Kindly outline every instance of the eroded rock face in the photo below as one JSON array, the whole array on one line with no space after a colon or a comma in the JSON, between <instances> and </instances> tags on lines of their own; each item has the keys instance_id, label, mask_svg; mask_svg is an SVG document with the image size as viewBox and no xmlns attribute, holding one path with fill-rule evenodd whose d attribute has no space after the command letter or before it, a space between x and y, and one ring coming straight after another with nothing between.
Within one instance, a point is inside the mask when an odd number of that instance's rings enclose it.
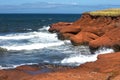
<instances>
[{"instance_id":1,"label":"eroded rock face","mask_svg":"<svg viewBox=\"0 0 120 80\"><path fill-rule=\"evenodd\" d=\"M89 42L98 38L98 37L100 37L95 34L88 32L81 32L83 31L80 32L74 36L73 35L70 39L73 45L88 45Z\"/></svg>"},{"instance_id":2,"label":"eroded rock face","mask_svg":"<svg viewBox=\"0 0 120 80\"><path fill-rule=\"evenodd\" d=\"M92 41L90 41L89 45L95 48L98 47L103 46L110 47L114 47L112 48L116 50L114 51L120 51L120 27L116 27L118 28L115 28L107 32L102 36Z\"/></svg>"},{"instance_id":3,"label":"eroded rock face","mask_svg":"<svg viewBox=\"0 0 120 80\"><path fill-rule=\"evenodd\" d=\"M51 25L50 26L50 27L48 31L53 33L54 32L58 32L63 28L72 24L73 23L67 22L57 22L59 23L55 23Z\"/></svg>"},{"instance_id":4,"label":"eroded rock face","mask_svg":"<svg viewBox=\"0 0 120 80\"><path fill-rule=\"evenodd\" d=\"M90 14L84 13L81 17L81 18L69 25L64 25L64 24L63 22L63 26L61 22L58 28L59 29L59 30L55 30L53 28L53 32L54 31L58 31L58 38L62 40L68 39L71 40L72 44L74 45L78 45L85 44L89 45L94 48L103 46L108 47L112 47L116 49L118 52L120 49L119 50L120 44L120 35L119 37L120 31L120 16L116 17L102 16L91 16ZM55 25L53 24L53 27L55 27L56 26L57 29L57 26ZM60 26L61 25L62 28L59 28ZM116 46L117 48L117 49L115 48Z\"/></svg>"},{"instance_id":5,"label":"eroded rock face","mask_svg":"<svg viewBox=\"0 0 120 80\"><path fill-rule=\"evenodd\" d=\"M70 40L70 36L71 37L75 35L71 33L67 33L61 34L62 33L57 33L58 37L58 39L63 40Z\"/></svg>"}]
</instances>

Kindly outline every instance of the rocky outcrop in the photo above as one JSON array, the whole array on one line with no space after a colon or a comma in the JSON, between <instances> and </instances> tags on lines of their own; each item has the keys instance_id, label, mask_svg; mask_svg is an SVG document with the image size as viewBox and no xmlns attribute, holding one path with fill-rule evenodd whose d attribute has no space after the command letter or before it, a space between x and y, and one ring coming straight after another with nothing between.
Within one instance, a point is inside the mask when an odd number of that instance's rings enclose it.
<instances>
[{"instance_id":1,"label":"rocky outcrop","mask_svg":"<svg viewBox=\"0 0 120 80\"><path fill-rule=\"evenodd\" d=\"M73 23L67 22L57 22L59 23L55 23L51 25L50 26L50 27L48 31L54 33L54 32L58 32L63 28L72 24Z\"/></svg>"},{"instance_id":2,"label":"rocky outcrop","mask_svg":"<svg viewBox=\"0 0 120 80\"><path fill-rule=\"evenodd\" d=\"M93 16L88 13L84 13L81 17L81 18L69 25L60 26L62 27L60 30L58 26L59 31L57 30L57 26L53 31L52 29L52 32L56 31L58 31L58 37L59 39L63 40L67 39L71 40L72 44L75 45L90 45L90 47L95 48L103 46L108 47L113 47L115 50L120 51L120 35L119 37L120 31L120 16L113 16L115 17L107 16ZM56 26L58 24L60 23L56 23ZM54 28L55 26L55 25L53 26ZM50 30L52 28L51 26Z\"/></svg>"},{"instance_id":3,"label":"rocky outcrop","mask_svg":"<svg viewBox=\"0 0 120 80\"><path fill-rule=\"evenodd\" d=\"M94 40L98 38L98 37L100 37L95 34L90 32L81 32L83 31L80 32L74 36L73 35L70 39L73 45L85 45L89 44L89 42Z\"/></svg>"},{"instance_id":4,"label":"rocky outcrop","mask_svg":"<svg viewBox=\"0 0 120 80\"><path fill-rule=\"evenodd\" d=\"M51 72L52 71L46 72L41 74L40 71L44 71L38 66L22 66L15 69L9 70L0 70L0 80L119 80L120 78L120 52L116 52L118 53L104 54L98 56L98 60L94 62L90 62L83 64L80 66L76 68L66 68L66 70L63 66L62 68L58 67L59 69L58 71L54 70ZM51 67L50 65L49 67ZM53 69L55 69L54 67Z\"/></svg>"},{"instance_id":5,"label":"rocky outcrop","mask_svg":"<svg viewBox=\"0 0 120 80\"><path fill-rule=\"evenodd\" d=\"M95 48L101 46L112 47L116 50L114 51L120 51L120 34L119 36L120 32L120 27L116 27L118 28L112 29L112 30L107 32L102 36L92 41L90 41L89 45Z\"/></svg>"}]
</instances>

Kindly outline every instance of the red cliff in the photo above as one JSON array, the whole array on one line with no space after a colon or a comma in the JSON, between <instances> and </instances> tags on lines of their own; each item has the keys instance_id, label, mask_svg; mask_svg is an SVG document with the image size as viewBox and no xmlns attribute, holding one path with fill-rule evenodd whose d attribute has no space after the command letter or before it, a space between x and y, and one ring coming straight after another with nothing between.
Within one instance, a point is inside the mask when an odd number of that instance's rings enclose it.
<instances>
[{"instance_id":1,"label":"red cliff","mask_svg":"<svg viewBox=\"0 0 120 80\"><path fill-rule=\"evenodd\" d=\"M54 26L51 25L50 31L52 28L52 32L57 31L58 35L58 38L62 40L69 39L72 43L74 45L90 45L90 47L95 48L103 46L109 47L113 47L115 49L117 45L117 50L120 50L120 34L119 36L120 32L120 16L113 16L115 17L107 16L93 16L87 13L84 13L81 17L81 18L71 24L67 25L61 26L62 24L57 23L53 24ZM60 25L62 28L59 29ZM54 25L58 25L56 26ZM59 28L58 26L59 25Z\"/></svg>"}]
</instances>

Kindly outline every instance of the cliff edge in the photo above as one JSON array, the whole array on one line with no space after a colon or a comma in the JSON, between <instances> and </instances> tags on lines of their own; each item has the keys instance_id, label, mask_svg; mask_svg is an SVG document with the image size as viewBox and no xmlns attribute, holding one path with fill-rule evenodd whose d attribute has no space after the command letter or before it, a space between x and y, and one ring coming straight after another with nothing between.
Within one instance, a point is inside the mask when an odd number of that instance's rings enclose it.
<instances>
[{"instance_id":1,"label":"cliff edge","mask_svg":"<svg viewBox=\"0 0 120 80\"><path fill-rule=\"evenodd\" d=\"M49 30L51 32L56 32L58 34L58 38L62 40L66 40L66 39L70 40L72 44L76 46L81 45L88 45L92 48L96 48L104 46L105 47L111 47L116 51L120 51L120 9L118 8L116 9L110 9L98 11L93 12L89 12L83 13L81 17L76 21L72 23L61 22L50 25L51 26Z\"/></svg>"}]
</instances>

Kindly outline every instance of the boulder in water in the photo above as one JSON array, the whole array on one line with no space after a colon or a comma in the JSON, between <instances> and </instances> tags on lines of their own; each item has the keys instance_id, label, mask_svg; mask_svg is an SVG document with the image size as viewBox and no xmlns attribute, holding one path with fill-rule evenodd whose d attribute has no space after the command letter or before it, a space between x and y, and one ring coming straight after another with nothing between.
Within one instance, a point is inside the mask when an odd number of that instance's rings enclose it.
<instances>
[{"instance_id":1,"label":"boulder in water","mask_svg":"<svg viewBox=\"0 0 120 80\"><path fill-rule=\"evenodd\" d=\"M7 49L3 48L0 47L0 53L8 52L7 51Z\"/></svg>"}]
</instances>

